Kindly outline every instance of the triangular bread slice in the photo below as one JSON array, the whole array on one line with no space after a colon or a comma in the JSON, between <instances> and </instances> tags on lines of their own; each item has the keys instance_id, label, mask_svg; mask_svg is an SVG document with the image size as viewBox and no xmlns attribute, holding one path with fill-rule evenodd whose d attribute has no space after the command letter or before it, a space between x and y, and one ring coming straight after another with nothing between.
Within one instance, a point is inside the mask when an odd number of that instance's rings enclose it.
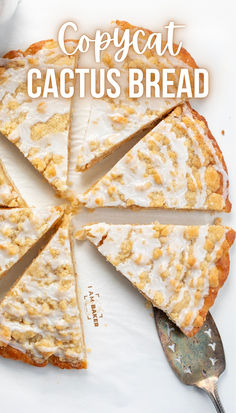
<instances>
[{"instance_id":1,"label":"triangular bread slice","mask_svg":"<svg viewBox=\"0 0 236 413\"><path fill-rule=\"evenodd\" d=\"M4 298L0 305L0 356L20 360L33 365L43 367L49 362L61 368L86 368L86 355L83 334L82 322L78 304L75 269L74 270L70 238L68 216L63 222L46 246Z\"/></svg>"},{"instance_id":2,"label":"triangular bread slice","mask_svg":"<svg viewBox=\"0 0 236 413\"><path fill-rule=\"evenodd\" d=\"M27 92L27 74L30 68L39 68L42 74L42 79L34 79L33 84L33 90L35 91L37 87L44 85L46 68L54 69L58 80L60 70L67 67L74 68L76 60L75 55L69 56L62 54L57 43L53 39L36 43L32 45L24 52L20 50L11 51L0 59L0 132L10 141L17 146L22 153L58 192L62 193L67 190L68 161L70 146L69 138L70 130L71 106L71 99L53 97L52 93L48 94L47 98L40 97L31 99ZM74 41L68 41L66 47L70 50L75 47Z\"/></svg>"},{"instance_id":3,"label":"triangular bread slice","mask_svg":"<svg viewBox=\"0 0 236 413\"><path fill-rule=\"evenodd\" d=\"M87 238L97 247L99 252L139 290L152 304L165 312L168 316L186 335L190 337L196 334L203 324L209 309L213 304L220 288L224 283L229 273L229 249L235 239L235 232L230 228L218 225L189 226L173 225L160 225L156 223L149 225L111 225L102 223L85 226L76 236L80 239Z\"/></svg>"},{"instance_id":4,"label":"triangular bread slice","mask_svg":"<svg viewBox=\"0 0 236 413\"><path fill-rule=\"evenodd\" d=\"M167 208L227 211L231 211L231 204L228 197L228 189L229 183L227 169L221 152L208 127L206 120L201 116L187 103L176 108L149 133L136 144L112 169L83 195L78 198L89 208L105 206L122 207Z\"/></svg>"},{"instance_id":5,"label":"triangular bread slice","mask_svg":"<svg viewBox=\"0 0 236 413\"><path fill-rule=\"evenodd\" d=\"M185 100L185 95L183 99L167 98L157 98L152 95L146 99L145 84L143 96L136 98L129 98L128 92L129 88L129 69L133 68L145 71L145 69L157 69L161 71L164 68L171 68L176 70L172 79L174 83L171 90L174 93L177 89L180 68L189 68L190 80L193 85L193 70L198 67L195 62L188 52L183 47L177 56L171 56L167 50L163 56L158 56L153 49L147 51L143 54L136 54L131 46L128 54L124 61L120 62L115 61L114 56L117 50L113 45L101 53L101 63L97 64L93 61L90 66L107 71L111 68L118 69L120 75L118 81L121 89L119 97L114 99L106 96L99 98L93 98L87 97L79 100L78 103L82 113L81 119L74 119L78 124L76 129L80 131L76 137L78 142L76 148L78 152L76 171L82 171L89 168L135 136L146 131L156 125L158 121L171 109ZM111 29L111 35L114 28L119 28L121 37L128 28L132 40L134 33L141 28L133 26L126 22L117 21ZM142 50L151 31L143 29L144 36L139 39L139 46ZM85 135L81 133L81 129L85 131ZM108 89L112 85L107 85Z\"/></svg>"},{"instance_id":6,"label":"triangular bread slice","mask_svg":"<svg viewBox=\"0 0 236 413\"><path fill-rule=\"evenodd\" d=\"M5 168L1 160L0 161L0 207L25 207L27 206L21 195L19 191L7 173Z\"/></svg>"},{"instance_id":7,"label":"triangular bread slice","mask_svg":"<svg viewBox=\"0 0 236 413\"><path fill-rule=\"evenodd\" d=\"M46 232L57 223L64 213L64 208L56 206L56 207L19 208L5 209L0 209L0 278L3 277L12 266L21 259L32 246L41 239Z\"/></svg>"}]
</instances>

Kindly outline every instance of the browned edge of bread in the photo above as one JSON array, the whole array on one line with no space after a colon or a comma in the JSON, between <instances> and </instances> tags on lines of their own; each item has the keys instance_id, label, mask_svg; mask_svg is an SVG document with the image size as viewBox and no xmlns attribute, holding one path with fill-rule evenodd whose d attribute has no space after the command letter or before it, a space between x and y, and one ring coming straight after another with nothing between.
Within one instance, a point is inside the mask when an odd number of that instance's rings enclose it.
<instances>
[{"instance_id":1,"label":"browned edge of bread","mask_svg":"<svg viewBox=\"0 0 236 413\"><path fill-rule=\"evenodd\" d=\"M212 144L216 152L217 156L221 163L227 175L229 173L228 172L226 164L221 150L215 138L212 134L210 130L207 122L205 118L192 108L189 102L184 103L188 106L193 116L193 118L198 120L204 123L207 133L208 137ZM225 208L222 210L225 212L230 212L232 206L228 196L227 195L227 199L225 201ZM216 193L222 194L223 184L223 178L221 174L221 183L220 187ZM229 180L227 184L227 190L229 186Z\"/></svg>"},{"instance_id":2,"label":"browned edge of bread","mask_svg":"<svg viewBox=\"0 0 236 413\"><path fill-rule=\"evenodd\" d=\"M204 323L208 312L210 308L214 303L219 290L223 285L228 277L230 265L229 253L229 249L233 243L235 239L235 231L230 228L226 234L226 239L223 244L223 253L219 260L216 262L216 266L219 272L219 285L215 288L209 288L209 293L207 297L205 297L203 306L199 313L200 318L199 319L201 322L192 329L191 332L185 334L189 337L192 337L197 333Z\"/></svg>"},{"instance_id":3,"label":"browned edge of bread","mask_svg":"<svg viewBox=\"0 0 236 413\"><path fill-rule=\"evenodd\" d=\"M7 345L6 347L0 346L0 356L11 359L24 362L25 363L38 367L44 367L49 364L49 363L62 369L78 369L87 368L87 362L85 361L79 361L79 362L75 364L70 364L72 363L62 361L57 357L53 355L49 357L50 358L42 363L38 363L33 360L31 356L26 353L24 353L19 350Z\"/></svg>"}]
</instances>

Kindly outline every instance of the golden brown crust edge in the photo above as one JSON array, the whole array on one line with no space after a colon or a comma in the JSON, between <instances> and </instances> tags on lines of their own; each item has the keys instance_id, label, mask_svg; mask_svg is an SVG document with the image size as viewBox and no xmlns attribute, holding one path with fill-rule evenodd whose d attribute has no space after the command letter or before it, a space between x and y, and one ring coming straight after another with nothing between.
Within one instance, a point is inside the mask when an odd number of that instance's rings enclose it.
<instances>
[{"instance_id":1,"label":"golden brown crust edge","mask_svg":"<svg viewBox=\"0 0 236 413\"><path fill-rule=\"evenodd\" d=\"M3 358L7 358L19 361L38 367L44 367L48 365L49 363L62 369L86 369L87 367L87 362L83 360L77 362L76 364L68 362L62 361L57 357L53 355L49 357L49 359L48 360L43 362L44 363L38 363L30 357L27 353L23 353L19 350L8 345L6 346L0 346L0 354Z\"/></svg>"},{"instance_id":2,"label":"golden brown crust edge","mask_svg":"<svg viewBox=\"0 0 236 413\"><path fill-rule=\"evenodd\" d=\"M29 55L33 55L35 54L44 47L46 43L55 42L57 42L53 39L47 39L49 40L44 40L36 42L32 44L24 51L20 50L21 49L16 50L12 50L6 53L3 57L4 58L13 59L19 57L24 57ZM66 38L65 43L68 42L74 41L73 42L77 43L77 41L73 39L67 39Z\"/></svg>"},{"instance_id":3,"label":"golden brown crust edge","mask_svg":"<svg viewBox=\"0 0 236 413\"><path fill-rule=\"evenodd\" d=\"M213 305L220 288L222 287L228 277L230 265L229 253L229 249L233 243L235 239L235 230L229 229L226 235L226 239L223 244L223 253L220 259L217 261L216 266L219 272L219 282L218 287L214 288L209 288L209 295L205 298L203 306L199 313L199 324L195 326L189 333L184 333L189 337L193 337L197 333L204 323L208 312L210 308Z\"/></svg>"},{"instance_id":4,"label":"golden brown crust edge","mask_svg":"<svg viewBox=\"0 0 236 413\"><path fill-rule=\"evenodd\" d=\"M228 176L228 172L226 164L221 150L216 140L212 134L210 130L207 122L205 118L192 108L189 102L184 103L187 105L193 116L193 118L198 120L204 123L207 133L208 137L210 140L216 152L218 158L222 164L223 168ZM230 212L232 207L231 203L228 196L227 197L225 201L225 206L223 210L225 212ZM221 174L221 183L220 187L216 193L222 194L223 190L223 178ZM229 186L229 180L227 183L227 190Z\"/></svg>"}]
</instances>

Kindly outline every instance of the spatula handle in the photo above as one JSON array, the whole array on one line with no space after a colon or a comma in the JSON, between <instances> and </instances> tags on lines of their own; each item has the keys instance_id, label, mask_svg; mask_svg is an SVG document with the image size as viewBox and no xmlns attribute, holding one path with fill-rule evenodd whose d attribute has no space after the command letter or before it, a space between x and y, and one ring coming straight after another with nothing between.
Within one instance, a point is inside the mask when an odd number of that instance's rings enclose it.
<instances>
[{"instance_id":1,"label":"spatula handle","mask_svg":"<svg viewBox=\"0 0 236 413\"><path fill-rule=\"evenodd\" d=\"M212 401L214 405L217 412L220 413L225 413L225 411L221 402L219 396L217 388L217 384L218 378L216 377L210 377L198 383L197 387L198 387L205 391L208 395Z\"/></svg>"},{"instance_id":2,"label":"spatula handle","mask_svg":"<svg viewBox=\"0 0 236 413\"><path fill-rule=\"evenodd\" d=\"M214 389L211 391L207 391L207 393L212 401L214 405L217 412L220 413L225 413L225 411L222 404L220 399L219 396L217 388L217 384L215 383Z\"/></svg>"}]
</instances>

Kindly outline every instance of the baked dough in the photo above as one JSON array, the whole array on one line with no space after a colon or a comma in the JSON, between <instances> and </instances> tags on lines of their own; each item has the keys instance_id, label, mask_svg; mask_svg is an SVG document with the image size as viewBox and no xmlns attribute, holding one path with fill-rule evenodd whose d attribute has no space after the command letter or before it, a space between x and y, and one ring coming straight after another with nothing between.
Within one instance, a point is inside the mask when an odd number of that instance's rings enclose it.
<instances>
[{"instance_id":1,"label":"baked dough","mask_svg":"<svg viewBox=\"0 0 236 413\"><path fill-rule=\"evenodd\" d=\"M143 138L100 180L78 199L88 208L103 207L125 207L166 208L208 210L223 211L229 212L232 208L228 196L228 189L229 183L227 169L221 152L208 127L206 120L190 107L189 103L177 107L148 134Z\"/></svg>"},{"instance_id":2,"label":"baked dough","mask_svg":"<svg viewBox=\"0 0 236 413\"><path fill-rule=\"evenodd\" d=\"M28 268L20 279L13 287L0 304L0 356L16 359L37 366L45 366L48 362L62 368L86 368L86 356L83 336L82 321L80 315L76 291L76 278L73 263L70 239L69 218L65 217L63 222L48 244Z\"/></svg>"},{"instance_id":3,"label":"baked dough","mask_svg":"<svg viewBox=\"0 0 236 413\"><path fill-rule=\"evenodd\" d=\"M160 57L152 50L146 52L142 55L138 55L130 48L128 55L123 62L119 63L114 60L114 55L116 51L115 46L110 46L107 50L102 53L101 63L97 64L93 61L91 66L100 69L116 68L120 71L119 84L121 87L120 97L115 99L110 98L106 96L103 98L84 98L79 100L78 104L84 113L79 125L75 125L80 131L80 136L76 136L78 143L77 148L78 154L76 167L77 171L82 171L90 167L136 135L145 131L155 126L162 116L184 100L176 99L157 98L153 97L149 98L145 98L145 91L143 96L139 98L128 98L128 68L135 68L145 70L148 68L160 69L165 68L176 68L177 73L180 68L188 68L190 73L191 83L192 77L193 69L197 67L195 62L186 50L182 48L179 54L175 58L167 53ZM125 22L117 21L113 27L119 27L122 34L125 29L130 29L131 37L138 28ZM144 43L152 32L145 29ZM177 80L178 74L174 78L173 91L177 89ZM85 129L85 135L81 133L81 129Z\"/></svg>"},{"instance_id":4,"label":"baked dough","mask_svg":"<svg viewBox=\"0 0 236 413\"><path fill-rule=\"evenodd\" d=\"M22 208L0 209L0 278L4 276L11 267L24 256L26 252L38 242L48 230L56 224L62 216L64 212L64 208L60 207L46 207L42 208L38 207L39 208Z\"/></svg>"},{"instance_id":5,"label":"baked dough","mask_svg":"<svg viewBox=\"0 0 236 413\"><path fill-rule=\"evenodd\" d=\"M33 81L34 88L44 84L45 79L45 71L49 68L55 69L56 73L65 67L69 67L74 68L76 59L75 55L69 56L63 55L56 42L52 40L47 40L36 43L32 45L24 52L20 50L11 51L4 56L4 58L0 58L0 132L10 141L17 146L24 155L32 164L60 194L64 193L67 189L67 181L69 149L70 145L69 141L71 109L71 99L55 98L50 93L46 99L42 97L33 99L29 98L27 91L27 73L30 68L39 68L42 74L42 79ZM73 41L68 41L67 46L68 50L72 49L75 45Z\"/></svg>"},{"instance_id":6,"label":"baked dough","mask_svg":"<svg viewBox=\"0 0 236 413\"><path fill-rule=\"evenodd\" d=\"M194 336L204 323L208 310L213 304L220 288L224 283L229 273L229 249L235 239L235 232L230 228L218 225L189 226L175 225L161 225L157 223L149 225L111 225L103 223L84 226L77 234L77 238L82 239L87 238L97 247L99 252L119 271L155 306L163 310L174 323L189 337Z\"/></svg>"},{"instance_id":7,"label":"baked dough","mask_svg":"<svg viewBox=\"0 0 236 413\"><path fill-rule=\"evenodd\" d=\"M0 207L25 207L27 206L20 193L16 187L7 173L3 164L1 160L0 161Z\"/></svg>"}]
</instances>

